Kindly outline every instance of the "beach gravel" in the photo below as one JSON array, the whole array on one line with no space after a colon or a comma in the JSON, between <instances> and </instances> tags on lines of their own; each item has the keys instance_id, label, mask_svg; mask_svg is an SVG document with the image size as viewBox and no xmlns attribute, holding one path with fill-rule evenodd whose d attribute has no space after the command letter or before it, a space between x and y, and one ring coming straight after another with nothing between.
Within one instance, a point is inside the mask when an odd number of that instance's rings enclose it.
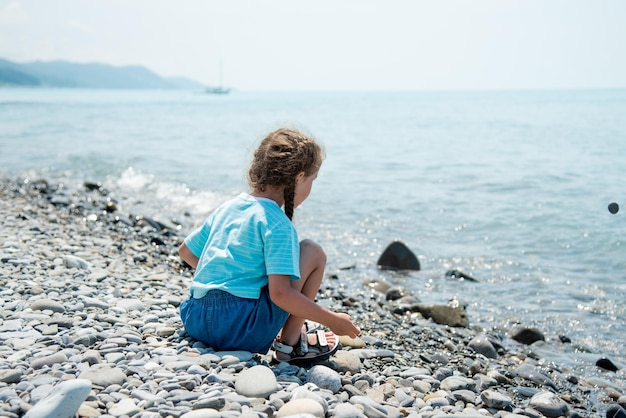
<instances>
[{"instance_id":1,"label":"beach gravel","mask_svg":"<svg viewBox=\"0 0 626 418\"><path fill-rule=\"evenodd\" d=\"M386 297L391 286L379 277L364 281L361 292L349 294L342 289L340 270L324 283L317 300L326 307L349 313L363 331L357 339L341 338L343 349L319 366L303 367L271 362L271 353L219 352L187 336L182 326L177 308L187 296L192 273L181 261L176 251L182 240L173 221L156 220L142 214L125 214L113 195L100 188L79 187L74 190L42 179L0 179L0 388L0 417L131 417L135 418L268 417L381 417L442 418L592 417L623 416L626 372L612 361L615 370L598 368L598 374L584 375L543 358L538 344L552 344L538 329L515 334L515 340L504 330L486 330L473 326L461 306L425 306L404 290L395 297Z\"/></svg>"}]
</instances>

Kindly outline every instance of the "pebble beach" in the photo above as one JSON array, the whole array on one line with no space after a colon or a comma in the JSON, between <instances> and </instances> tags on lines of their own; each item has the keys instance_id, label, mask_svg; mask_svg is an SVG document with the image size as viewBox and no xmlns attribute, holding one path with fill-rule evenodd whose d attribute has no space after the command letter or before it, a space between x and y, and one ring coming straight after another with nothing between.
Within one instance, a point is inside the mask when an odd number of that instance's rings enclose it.
<instances>
[{"instance_id":1,"label":"pebble beach","mask_svg":"<svg viewBox=\"0 0 626 418\"><path fill-rule=\"evenodd\" d=\"M461 306L423 306L409 294L378 279L363 282L363 293L351 294L341 286L341 271L328 271L317 301L330 309L348 312L363 332L357 339L341 338L342 349L324 363L304 368L271 361L271 353L218 352L185 335L177 309L187 296L192 272L180 259L176 251L183 239L179 224L124 212L117 206L117 198L96 183L85 182L77 191L42 179L0 178L0 261L0 417L177 417L188 418L213 417L389 417L442 418L599 417L626 418L626 369L609 358L597 356L597 373L586 375L541 357L541 346L568 342L566 335L559 341L547 341L538 329L486 330L474 327Z\"/></svg>"}]
</instances>

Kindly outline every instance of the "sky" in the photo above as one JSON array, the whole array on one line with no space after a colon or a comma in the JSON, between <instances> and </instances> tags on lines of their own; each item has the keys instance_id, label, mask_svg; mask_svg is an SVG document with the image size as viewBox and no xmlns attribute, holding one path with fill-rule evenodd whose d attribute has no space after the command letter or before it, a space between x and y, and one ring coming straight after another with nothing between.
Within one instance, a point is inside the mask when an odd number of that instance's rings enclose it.
<instances>
[{"instance_id":1,"label":"sky","mask_svg":"<svg viewBox=\"0 0 626 418\"><path fill-rule=\"evenodd\" d=\"M184 76L209 85L221 84L241 90L462 90L596 88L626 87L626 0L319 0L311 1L289 0L0 0L0 57L17 62L64 60L83 63L96 62L119 66L142 65L163 76Z\"/></svg>"}]
</instances>

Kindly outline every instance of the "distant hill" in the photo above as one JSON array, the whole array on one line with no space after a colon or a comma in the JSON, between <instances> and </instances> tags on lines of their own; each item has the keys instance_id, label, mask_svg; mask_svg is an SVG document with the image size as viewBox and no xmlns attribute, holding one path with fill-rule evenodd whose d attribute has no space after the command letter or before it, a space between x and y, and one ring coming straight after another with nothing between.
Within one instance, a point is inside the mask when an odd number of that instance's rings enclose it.
<instances>
[{"instance_id":1,"label":"distant hill","mask_svg":"<svg viewBox=\"0 0 626 418\"><path fill-rule=\"evenodd\" d=\"M96 63L82 64L63 61L16 63L0 58L0 86L62 87L69 88L135 89L202 89L206 87L201 83L184 77L174 77L168 78L162 77L142 66L114 66Z\"/></svg>"}]
</instances>

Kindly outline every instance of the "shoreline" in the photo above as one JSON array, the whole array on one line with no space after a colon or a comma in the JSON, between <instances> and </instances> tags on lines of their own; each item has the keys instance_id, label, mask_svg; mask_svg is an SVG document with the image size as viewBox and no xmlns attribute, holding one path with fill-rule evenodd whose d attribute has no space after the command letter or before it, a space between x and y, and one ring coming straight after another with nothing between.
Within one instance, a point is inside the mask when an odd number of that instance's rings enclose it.
<instances>
[{"instance_id":1,"label":"shoreline","mask_svg":"<svg viewBox=\"0 0 626 418\"><path fill-rule=\"evenodd\" d=\"M540 347L517 342L504 333L498 335L467 327L454 327L428 320L407 299L389 298L381 291L372 291L367 298L345 295L338 280L329 271L317 298L321 304L350 313L363 331L357 340L342 339L344 348L323 365L309 368L270 364L270 355L240 352L217 353L184 335L177 308L186 296L192 275L179 258L176 249L184 237L177 235L178 226L138 215L121 214L114 199L98 185L86 182L82 190L68 190L44 180L1 179L0 186L3 246L1 252L2 313L0 325L0 415L9 417L35 414L53 388L65 383L90 381L89 390L78 411L79 416L185 417L216 416L286 416L287 412L316 415L320 405L324 416L397 416L426 417L449 416L540 417L545 416L602 417L626 407L626 369L611 370L612 361L601 363L601 377L580 375L540 357ZM273 387L263 396L241 389L243 380L261 380ZM245 376L260 369L273 371L272 376Z\"/></svg>"}]
</instances>

